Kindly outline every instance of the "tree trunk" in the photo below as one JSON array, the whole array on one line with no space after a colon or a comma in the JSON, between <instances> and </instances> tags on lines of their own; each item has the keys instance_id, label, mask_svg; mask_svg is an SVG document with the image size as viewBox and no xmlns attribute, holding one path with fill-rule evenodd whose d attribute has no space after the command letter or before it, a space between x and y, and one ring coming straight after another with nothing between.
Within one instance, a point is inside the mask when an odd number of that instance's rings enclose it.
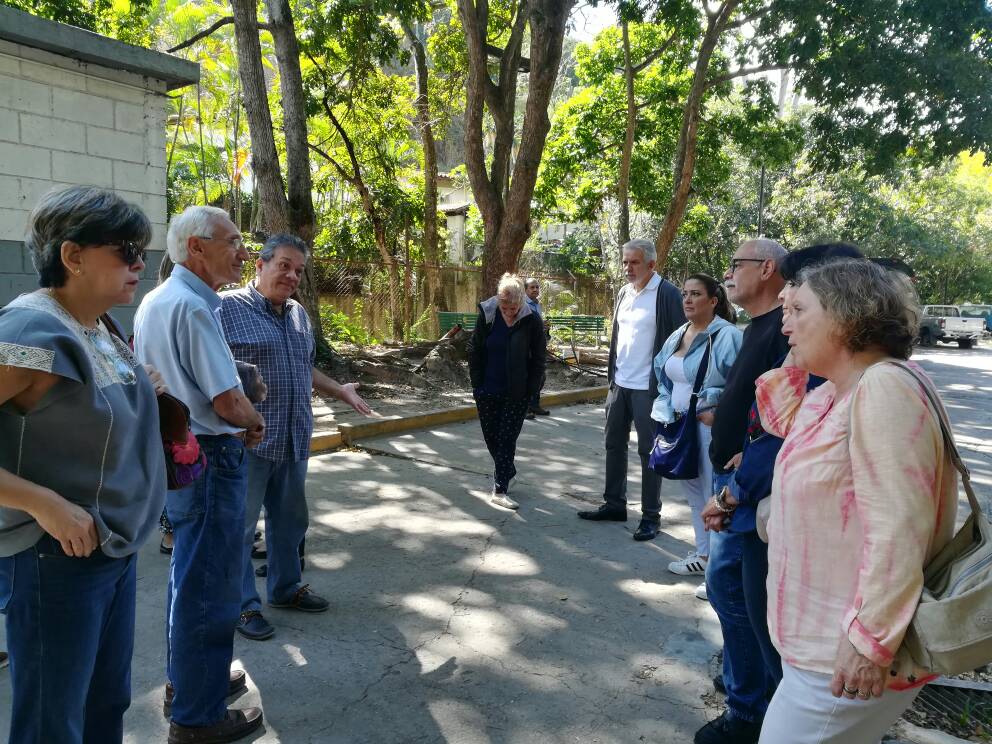
<instances>
[{"instance_id":1,"label":"tree trunk","mask_svg":"<svg viewBox=\"0 0 992 744\"><path fill-rule=\"evenodd\" d=\"M313 190L308 142L306 104L300 62L300 50L288 0L265 0L279 68L287 169L287 202L289 230L311 246L316 232L316 217L313 202ZM307 262L297 292L297 298L306 309L317 339L323 338L319 307L319 296L313 281L312 262Z\"/></svg>"},{"instance_id":2,"label":"tree trunk","mask_svg":"<svg viewBox=\"0 0 992 744\"><path fill-rule=\"evenodd\" d=\"M267 97L258 32L257 6L254 0L232 0L239 70L252 148L252 168L255 182L258 188L263 226L269 232L282 232L288 230L288 205L283 185Z\"/></svg>"},{"instance_id":3,"label":"tree trunk","mask_svg":"<svg viewBox=\"0 0 992 744\"><path fill-rule=\"evenodd\" d=\"M416 71L417 99L415 103L417 120L423 151L424 197L424 217L423 252L426 266L427 300L428 307L440 311L448 310L441 287L437 216L438 212L438 173L436 147L430 115L428 92L428 71L426 51L417 29L409 24L404 24L404 31L413 48Z\"/></svg>"},{"instance_id":4,"label":"tree trunk","mask_svg":"<svg viewBox=\"0 0 992 744\"><path fill-rule=\"evenodd\" d=\"M706 90L709 66L718 42L740 0L726 0L714 14L709 16L706 31L701 42L694 72L693 82L684 107L682 124L676 154L676 164L674 172L673 195L661 229L655 243L657 254L657 271L663 269L669 253L685 214L691 192L691 183L697 154L698 128L703 98Z\"/></svg>"},{"instance_id":5,"label":"tree trunk","mask_svg":"<svg viewBox=\"0 0 992 744\"><path fill-rule=\"evenodd\" d=\"M465 150L466 166L476 203L483 220L484 240L482 296L492 295L502 273L515 270L524 245L531 232L530 207L544 146L550 127L548 107L558 73L566 22L574 0L523 0L518 7L518 15L500 59L500 76L497 84L490 77L487 45L488 27L488 3L484 0L458 0L459 13L465 30L468 59L468 72L466 80ZM526 23L530 26L529 83L524 120L509 183L505 175L511 158L505 142L513 142L516 77L521 58L520 50ZM487 172L483 130L484 110L487 106L497 130L491 172Z\"/></svg>"},{"instance_id":6,"label":"tree trunk","mask_svg":"<svg viewBox=\"0 0 992 744\"><path fill-rule=\"evenodd\" d=\"M627 110L625 138L621 156L617 196L619 203L618 245L621 247L631 239L630 227L629 185L632 155L635 134L637 109L634 94L634 73L631 57L629 35L629 24L626 20L621 24L623 44Z\"/></svg>"}]
</instances>

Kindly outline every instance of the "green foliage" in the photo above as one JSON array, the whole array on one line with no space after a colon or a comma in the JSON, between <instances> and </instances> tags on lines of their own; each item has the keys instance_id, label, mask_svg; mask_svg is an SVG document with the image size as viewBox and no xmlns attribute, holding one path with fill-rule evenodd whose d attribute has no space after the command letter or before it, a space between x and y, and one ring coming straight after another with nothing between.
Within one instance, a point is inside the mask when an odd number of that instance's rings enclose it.
<instances>
[{"instance_id":1,"label":"green foliage","mask_svg":"<svg viewBox=\"0 0 992 744\"><path fill-rule=\"evenodd\" d=\"M325 304L321 305L320 312L322 325L326 337L329 342L337 341L360 346L367 346L377 344L378 340L365 330L362 320L363 312L363 306L361 300L356 300L354 312L350 316L344 312L336 311Z\"/></svg>"},{"instance_id":2,"label":"green foliage","mask_svg":"<svg viewBox=\"0 0 992 744\"><path fill-rule=\"evenodd\" d=\"M149 14L151 10L151 0L0 0L0 3L49 19L106 35L134 45L147 45L151 39L149 28Z\"/></svg>"}]
</instances>

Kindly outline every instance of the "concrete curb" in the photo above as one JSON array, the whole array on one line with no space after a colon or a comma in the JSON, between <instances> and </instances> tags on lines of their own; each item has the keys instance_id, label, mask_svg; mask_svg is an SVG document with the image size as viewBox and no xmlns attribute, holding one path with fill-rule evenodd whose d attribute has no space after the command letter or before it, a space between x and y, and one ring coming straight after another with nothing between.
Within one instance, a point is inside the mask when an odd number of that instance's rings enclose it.
<instances>
[{"instance_id":1,"label":"concrete curb","mask_svg":"<svg viewBox=\"0 0 992 744\"><path fill-rule=\"evenodd\" d=\"M311 455L323 453L354 444L358 440L475 419L477 415L476 407L472 405L425 412L406 416L390 416L357 424L351 423L340 424L337 431L333 431L313 434L311 441ZM609 390L608 386L597 386L543 395L541 401L544 406L559 406L585 402L604 400Z\"/></svg>"}]
</instances>

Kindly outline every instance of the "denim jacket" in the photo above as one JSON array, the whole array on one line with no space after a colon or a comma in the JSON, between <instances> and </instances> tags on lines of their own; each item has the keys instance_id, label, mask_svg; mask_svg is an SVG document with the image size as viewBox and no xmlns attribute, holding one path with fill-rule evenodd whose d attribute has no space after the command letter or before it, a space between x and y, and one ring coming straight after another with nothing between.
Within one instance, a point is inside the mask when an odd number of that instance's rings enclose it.
<instances>
[{"instance_id":1,"label":"denim jacket","mask_svg":"<svg viewBox=\"0 0 992 744\"><path fill-rule=\"evenodd\" d=\"M743 334L736 326L720 317L715 317L705 330L694 338L683 360L686 377L693 385L710 336L719 331L715 337L697 405L697 411L704 411L715 407L722 393L729 372L742 345ZM670 423L675 420L675 412L672 408L671 399L673 384L665 372L665 364L678 348L689 324L685 324L668 337L654 361L654 369L658 384L658 396L653 405L651 418L662 423Z\"/></svg>"}]
</instances>

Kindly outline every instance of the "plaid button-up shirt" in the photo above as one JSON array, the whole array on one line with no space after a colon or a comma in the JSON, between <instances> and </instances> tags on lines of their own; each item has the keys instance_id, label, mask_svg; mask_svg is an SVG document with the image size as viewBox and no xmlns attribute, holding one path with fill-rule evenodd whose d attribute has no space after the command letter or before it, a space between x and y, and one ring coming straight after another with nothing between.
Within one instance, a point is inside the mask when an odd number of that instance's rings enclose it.
<instances>
[{"instance_id":1,"label":"plaid button-up shirt","mask_svg":"<svg viewBox=\"0 0 992 744\"><path fill-rule=\"evenodd\" d=\"M268 389L266 400L255 406L265 419L265 435L263 440L252 452L259 457L276 462L297 461L308 459L313 425L311 402L315 341L310 322L302 305L288 299L281 315L276 312L270 301L250 285L222 294L221 320L225 337L236 360L256 365Z\"/></svg>"}]
</instances>

